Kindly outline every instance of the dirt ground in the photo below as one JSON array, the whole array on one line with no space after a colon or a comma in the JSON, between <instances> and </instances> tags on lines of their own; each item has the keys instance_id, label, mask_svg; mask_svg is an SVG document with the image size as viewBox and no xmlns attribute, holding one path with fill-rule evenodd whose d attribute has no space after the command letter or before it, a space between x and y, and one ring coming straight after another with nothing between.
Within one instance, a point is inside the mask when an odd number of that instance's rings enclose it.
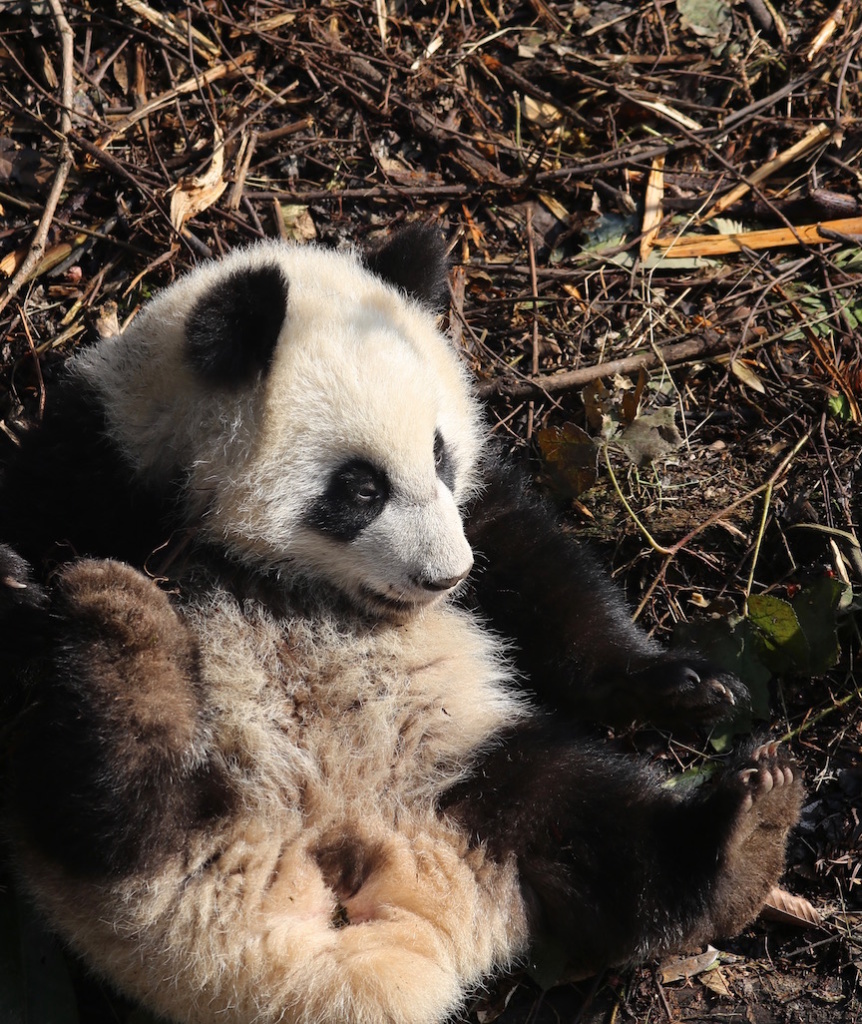
<instances>
[{"instance_id":1,"label":"dirt ground","mask_svg":"<svg viewBox=\"0 0 862 1024\"><path fill-rule=\"evenodd\" d=\"M570 983L551 952L537 951L535 965L495 983L469 1011L473 1022L860 1022L862 1013L862 696L854 672L860 654L862 462L862 251L862 8L851 0L638 0L587 2L456 0L297 2L86 0L2 1L0 21L0 444L38 417L44 370L92 338L115 331L158 289L192 264L263 236L360 246L416 217L436 221L452 245L450 329L474 370L495 432L523 456L569 523L608 557L642 621L664 639L694 641L747 681L756 716L711 737L669 735L634 728L619 739L694 780L743 732L755 726L783 737L805 767L809 797L790 851L787 877L768 919L708 956ZM48 940L10 890L0 895L0 1018L11 1021L144 1024L149 1018L101 988Z\"/></svg>"}]
</instances>

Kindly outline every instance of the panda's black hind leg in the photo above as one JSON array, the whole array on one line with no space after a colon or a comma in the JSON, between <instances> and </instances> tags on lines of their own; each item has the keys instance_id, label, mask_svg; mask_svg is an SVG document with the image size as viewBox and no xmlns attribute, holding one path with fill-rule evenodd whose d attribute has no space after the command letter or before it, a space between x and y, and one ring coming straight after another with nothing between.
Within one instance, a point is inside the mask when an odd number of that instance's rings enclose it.
<instances>
[{"instance_id":1,"label":"panda's black hind leg","mask_svg":"<svg viewBox=\"0 0 862 1024\"><path fill-rule=\"evenodd\" d=\"M181 847L187 832L203 819L217 812L224 797L210 759L207 724L200 709L196 643L166 597L152 581L122 562L81 561L71 564L58 577L34 632L40 635L40 650L31 652L23 674L27 701L14 726L10 757L12 806L23 839L76 874L95 876L123 874Z\"/></svg>"},{"instance_id":2,"label":"panda's black hind leg","mask_svg":"<svg viewBox=\"0 0 862 1024\"><path fill-rule=\"evenodd\" d=\"M534 909L534 930L549 932L565 948L574 967L586 972L698 946L715 938L735 934L754 918L782 872L787 834L797 820L803 792L798 771L784 752L769 745L747 751L694 793L682 795L641 760L620 755L599 744L570 737L556 725L541 719L513 731L476 769L474 775L447 794L442 806L495 858L516 858L527 905Z\"/></svg>"}]
</instances>

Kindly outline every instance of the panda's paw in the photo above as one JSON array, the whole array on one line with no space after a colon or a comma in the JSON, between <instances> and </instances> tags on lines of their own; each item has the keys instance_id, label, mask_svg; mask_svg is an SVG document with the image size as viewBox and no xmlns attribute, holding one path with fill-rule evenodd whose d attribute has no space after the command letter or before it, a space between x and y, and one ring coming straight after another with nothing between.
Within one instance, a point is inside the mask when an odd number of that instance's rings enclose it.
<instances>
[{"instance_id":1,"label":"panda's paw","mask_svg":"<svg viewBox=\"0 0 862 1024\"><path fill-rule=\"evenodd\" d=\"M707 914L688 938L702 942L737 934L756 917L784 870L788 834L798 820L804 796L802 773L785 749L776 743L753 744L741 753L696 797L697 832L705 841L701 849L705 870L714 870L715 874L706 892Z\"/></svg>"},{"instance_id":2,"label":"panda's paw","mask_svg":"<svg viewBox=\"0 0 862 1024\"><path fill-rule=\"evenodd\" d=\"M33 572L29 564L9 546L0 544L0 615L17 608L39 609L46 606L47 598L44 591L35 580Z\"/></svg>"},{"instance_id":3,"label":"panda's paw","mask_svg":"<svg viewBox=\"0 0 862 1024\"><path fill-rule=\"evenodd\" d=\"M693 658L666 656L633 674L632 681L641 689L641 699L647 716L657 725L711 725L729 718L737 709L748 707L749 693L743 683L733 674L721 671L706 661Z\"/></svg>"},{"instance_id":4,"label":"panda's paw","mask_svg":"<svg viewBox=\"0 0 862 1024\"><path fill-rule=\"evenodd\" d=\"M107 560L81 560L70 565L58 577L52 610L60 632L62 653L74 652L71 663L63 669L67 675L74 674L78 692L100 693L99 704L105 709L100 729L113 745L121 762L137 765L135 749L148 749L155 762L175 764L198 758L206 737L197 695L199 683L199 659L195 638L166 595L151 579L125 563ZM139 734L134 743L129 743L131 721Z\"/></svg>"},{"instance_id":5,"label":"panda's paw","mask_svg":"<svg viewBox=\"0 0 862 1024\"><path fill-rule=\"evenodd\" d=\"M730 812L730 820L726 835L724 857L731 869L750 876L763 872L777 876L780 871L786 835L798 819L804 794L802 773L785 748L775 742L766 742L743 751L721 775L714 793L716 814L721 805Z\"/></svg>"},{"instance_id":6,"label":"panda's paw","mask_svg":"<svg viewBox=\"0 0 862 1024\"><path fill-rule=\"evenodd\" d=\"M736 770L734 781L741 796L741 810L744 817L739 827L748 832L755 828L762 827L786 831L795 820L799 810L803 792L801 772L783 748L777 742L768 742L754 748L750 754Z\"/></svg>"},{"instance_id":7,"label":"panda's paw","mask_svg":"<svg viewBox=\"0 0 862 1024\"><path fill-rule=\"evenodd\" d=\"M91 627L86 636L98 636L101 644L115 647L130 657L134 653L168 641L168 637L178 632L177 618L168 598L151 579L129 565L117 561L88 559L72 563L57 577L55 610L68 621Z\"/></svg>"},{"instance_id":8,"label":"panda's paw","mask_svg":"<svg viewBox=\"0 0 862 1024\"><path fill-rule=\"evenodd\" d=\"M719 861L721 866L715 893L715 935L734 935L756 916L771 889L776 885L784 869L788 834L798 820L804 797L803 774L784 748L772 742L755 747L738 759L720 778L715 807L717 819L721 817L721 806L729 803L732 810Z\"/></svg>"}]
</instances>

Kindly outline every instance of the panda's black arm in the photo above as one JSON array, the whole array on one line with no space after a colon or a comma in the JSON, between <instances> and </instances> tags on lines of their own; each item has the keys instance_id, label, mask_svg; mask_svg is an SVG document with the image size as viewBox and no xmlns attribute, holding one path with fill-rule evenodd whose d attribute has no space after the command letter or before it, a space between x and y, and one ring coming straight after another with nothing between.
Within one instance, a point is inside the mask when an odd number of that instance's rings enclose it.
<instances>
[{"instance_id":1,"label":"panda's black arm","mask_svg":"<svg viewBox=\"0 0 862 1024\"><path fill-rule=\"evenodd\" d=\"M7 800L17 839L82 877L120 876L181 848L188 834L224 811L228 792L208 748L208 731L196 692L199 684L196 647L183 623L154 583L128 566L110 561L78 561L62 571L50 593L38 586L25 562L6 546L0 544L0 643L9 656L4 663Z\"/></svg>"},{"instance_id":2,"label":"panda's black arm","mask_svg":"<svg viewBox=\"0 0 862 1024\"><path fill-rule=\"evenodd\" d=\"M539 718L513 730L475 766L473 774L444 795L440 809L468 831L472 841L498 862L515 858L534 933L550 933L565 950L572 965L589 971L699 945L718 937L734 935L754 917L783 869L784 838L797 816L803 793L799 773L776 747L749 748L700 789L680 796L644 763L587 740L571 737L571 728Z\"/></svg>"},{"instance_id":3,"label":"panda's black arm","mask_svg":"<svg viewBox=\"0 0 862 1024\"><path fill-rule=\"evenodd\" d=\"M546 704L579 718L617 722L648 719L662 725L693 721L712 722L725 716L734 703L747 699L744 687L733 677L716 671L699 657L665 651L633 623L623 598L589 551L564 533L551 509L529 491L523 475L495 455L486 461L484 490L471 508L466 522L467 536L476 554L476 567L471 578L473 600L492 627L515 642L515 658L529 685Z\"/></svg>"}]
</instances>

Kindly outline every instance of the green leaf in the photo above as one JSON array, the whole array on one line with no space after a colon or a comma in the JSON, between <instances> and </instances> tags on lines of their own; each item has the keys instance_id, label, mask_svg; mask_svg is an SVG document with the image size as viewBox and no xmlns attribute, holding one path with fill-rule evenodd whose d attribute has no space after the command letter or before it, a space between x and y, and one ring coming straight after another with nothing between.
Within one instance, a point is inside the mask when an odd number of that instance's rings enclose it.
<instances>
[{"instance_id":1,"label":"green leaf","mask_svg":"<svg viewBox=\"0 0 862 1024\"><path fill-rule=\"evenodd\" d=\"M828 413L833 418L841 422L848 422L852 420L852 414L849 402L845 395L839 393L829 397L827 404Z\"/></svg>"},{"instance_id":2,"label":"green leaf","mask_svg":"<svg viewBox=\"0 0 862 1024\"><path fill-rule=\"evenodd\" d=\"M806 639L809 651L808 664L804 667L808 675L822 675L835 665L840 653L837 629L837 616L840 603L848 587L838 579L825 576L802 589L793 600L793 609Z\"/></svg>"},{"instance_id":3,"label":"green leaf","mask_svg":"<svg viewBox=\"0 0 862 1024\"><path fill-rule=\"evenodd\" d=\"M810 660L810 649L795 611L789 602L770 594L751 595L748 602L748 617L757 630L761 641L761 657L765 664L776 674L792 671L806 671Z\"/></svg>"},{"instance_id":4,"label":"green leaf","mask_svg":"<svg viewBox=\"0 0 862 1024\"><path fill-rule=\"evenodd\" d=\"M732 18L730 4L723 0L677 0L676 5L680 15L680 24L683 29L691 31L710 45L714 54L718 55L731 36Z\"/></svg>"},{"instance_id":5,"label":"green leaf","mask_svg":"<svg viewBox=\"0 0 862 1024\"><path fill-rule=\"evenodd\" d=\"M670 776L662 783L662 788L672 790L681 796L687 796L691 794L718 771L719 767L716 763L708 761L698 765L691 766L684 771Z\"/></svg>"}]
</instances>

